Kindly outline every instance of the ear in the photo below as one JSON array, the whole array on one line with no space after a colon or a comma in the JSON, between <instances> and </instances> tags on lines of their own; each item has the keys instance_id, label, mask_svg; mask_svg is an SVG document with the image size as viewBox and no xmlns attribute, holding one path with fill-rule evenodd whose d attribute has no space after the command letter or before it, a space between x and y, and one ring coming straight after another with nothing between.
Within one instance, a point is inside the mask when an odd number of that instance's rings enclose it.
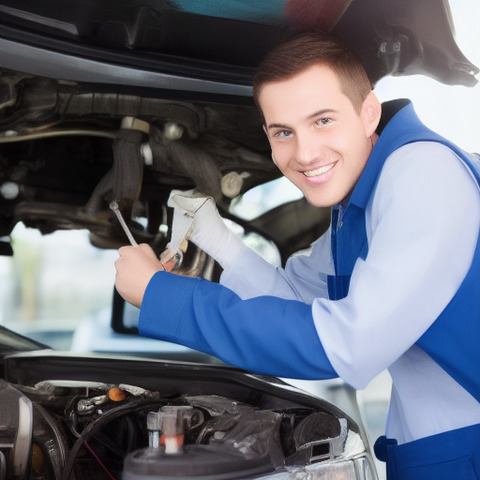
<instances>
[{"instance_id":1,"label":"ear","mask_svg":"<svg viewBox=\"0 0 480 480\"><path fill-rule=\"evenodd\" d=\"M365 99L362 105L361 114L362 119L364 126L366 136L369 137L374 134L377 128L380 121L382 111L382 107L380 102L374 92L372 90Z\"/></svg>"}]
</instances>

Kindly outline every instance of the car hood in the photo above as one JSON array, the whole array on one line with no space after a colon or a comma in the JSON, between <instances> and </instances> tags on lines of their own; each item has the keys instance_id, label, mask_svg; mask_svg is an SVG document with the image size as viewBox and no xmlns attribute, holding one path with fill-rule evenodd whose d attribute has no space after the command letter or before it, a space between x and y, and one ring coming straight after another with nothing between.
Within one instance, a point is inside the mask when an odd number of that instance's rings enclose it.
<instances>
[{"instance_id":1,"label":"car hood","mask_svg":"<svg viewBox=\"0 0 480 480\"><path fill-rule=\"evenodd\" d=\"M100 3L94 1L70 2L51 0L42 2L3 0L0 4L1 19L0 34L5 46L16 46L15 51L4 49L3 66L15 69L32 53L28 47L50 51L51 62L43 55L30 58L29 66L23 63L21 70L43 75L62 76L67 80L107 83L113 80L122 67L131 73L120 80L122 85L165 87L169 90L189 90L193 92L249 96L252 75L256 66L265 53L294 29L313 27L330 31L345 40L362 59L374 83L385 75L423 73L445 83L471 85L476 68L462 55L453 38L454 31L448 2L433 0L416 1L354 0L278 0L267 2L228 0L221 2L192 2L187 0L107 1ZM80 59L91 61L82 65L95 69L95 62L108 63L111 71L98 71L92 76L88 68L81 68ZM55 61L63 55L77 58L78 62L72 59L62 66ZM132 70L140 70L142 74L133 75Z\"/></svg>"}]
</instances>

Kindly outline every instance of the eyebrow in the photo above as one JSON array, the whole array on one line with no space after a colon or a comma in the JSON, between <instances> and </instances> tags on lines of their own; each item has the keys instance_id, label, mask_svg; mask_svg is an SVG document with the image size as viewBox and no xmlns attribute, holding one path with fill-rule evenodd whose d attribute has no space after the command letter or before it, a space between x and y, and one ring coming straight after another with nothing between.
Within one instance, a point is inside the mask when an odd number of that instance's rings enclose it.
<instances>
[{"instance_id":1,"label":"eyebrow","mask_svg":"<svg viewBox=\"0 0 480 480\"><path fill-rule=\"evenodd\" d=\"M317 111L311 114L306 117L307 119L311 119L324 115L328 113L337 113L337 110L336 110L332 108L325 108ZM268 131L269 129L280 128L292 128L287 125L287 124L276 123L272 123L267 126Z\"/></svg>"},{"instance_id":2,"label":"eyebrow","mask_svg":"<svg viewBox=\"0 0 480 480\"><path fill-rule=\"evenodd\" d=\"M325 108L315 112L307 117L309 119L310 119L329 113L337 113L337 110L336 110L332 108Z\"/></svg>"}]
</instances>

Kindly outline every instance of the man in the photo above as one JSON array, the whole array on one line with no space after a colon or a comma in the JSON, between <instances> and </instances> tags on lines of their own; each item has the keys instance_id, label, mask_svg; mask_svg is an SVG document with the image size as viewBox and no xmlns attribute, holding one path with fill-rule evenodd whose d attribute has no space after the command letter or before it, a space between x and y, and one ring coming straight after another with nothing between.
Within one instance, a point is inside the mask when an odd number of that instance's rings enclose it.
<instances>
[{"instance_id":1,"label":"man","mask_svg":"<svg viewBox=\"0 0 480 480\"><path fill-rule=\"evenodd\" d=\"M386 461L388 479L480 479L480 347L480 241L479 161L423 126L406 100L380 105L358 60L341 44L326 34L309 32L296 36L275 49L260 66L254 82L254 96L262 114L274 161L284 175L299 187L313 206L333 206L331 228L314 244L310 255L290 258L285 269L275 269L249 250L223 226L211 201L194 212L192 240L223 265L221 285L162 272L162 266L149 246L121 248L115 285L125 299L141 307L140 332L176 342L213 354L229 363L257 372L289 377L317 379L339 377L359 389L386 367L394 380L386 437L376 443L377 456ZM188 212L188 201L180 195L177 204Z\"/></svg>"}]
</instances>

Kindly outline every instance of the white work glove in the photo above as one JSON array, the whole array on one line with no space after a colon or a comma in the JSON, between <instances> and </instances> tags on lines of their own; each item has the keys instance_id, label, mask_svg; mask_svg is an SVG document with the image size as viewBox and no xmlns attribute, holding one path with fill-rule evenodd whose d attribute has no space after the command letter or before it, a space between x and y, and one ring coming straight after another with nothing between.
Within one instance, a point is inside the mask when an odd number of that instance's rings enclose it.
<instances>
[{"instance_id":1,"label":"white work glove","mask_svg":"<svg viewBox=\"0 0 480 480\"><path fill-rule=\"evenodd\" d=\"M167 204L174 209L171 240L169 244L169 249L176 252L184 240L190 240L214 259L225 269L234 262L247 247L238 236L229 229L218 212L214 199L194 190L184 191L172 190Z\"/></svg>"}]
</instances>

